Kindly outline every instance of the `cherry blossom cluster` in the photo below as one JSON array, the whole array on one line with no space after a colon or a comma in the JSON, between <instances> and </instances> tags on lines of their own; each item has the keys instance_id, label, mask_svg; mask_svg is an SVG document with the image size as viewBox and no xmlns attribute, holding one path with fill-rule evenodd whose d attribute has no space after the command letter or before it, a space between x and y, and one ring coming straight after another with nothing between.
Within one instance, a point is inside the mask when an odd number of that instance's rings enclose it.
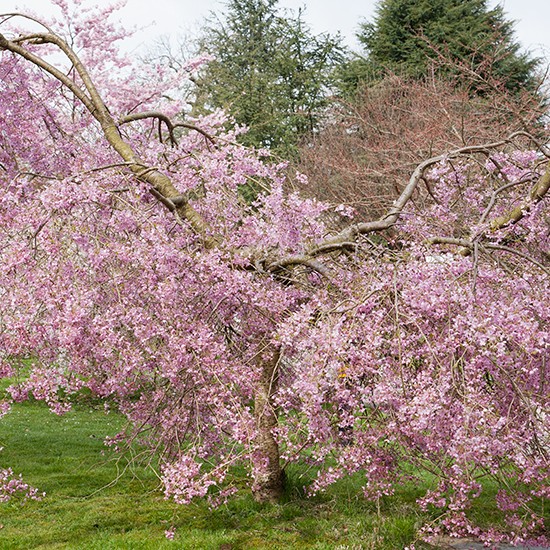
<instances>
[{"instance_id":1,"label":"cherry blossom cluster","mask_svg":"<svg viewBox=\"0 0 550 550\"><path fill-rule=\"evenodd\" d=\"M7 502L16 497L21 497L25 501L29 499L36 500L40 500L45 494L40 494L36 488L32 487L23 481L21 476L14 475L12 470L9 468L0 470L0 502Z\"/></svg>"}]
</instances>

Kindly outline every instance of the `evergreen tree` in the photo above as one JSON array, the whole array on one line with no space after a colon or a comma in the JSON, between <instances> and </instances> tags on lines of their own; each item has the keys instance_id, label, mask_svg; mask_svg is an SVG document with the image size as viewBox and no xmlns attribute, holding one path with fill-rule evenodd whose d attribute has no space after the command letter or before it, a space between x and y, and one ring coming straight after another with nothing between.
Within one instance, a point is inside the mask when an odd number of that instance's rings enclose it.
<instances>
[{"instance_id":1,"label":"evergreen tree","mask_svg":"<svg viewBox=\"0 0 550 550\"><path fill-rule=\"evenodd\" d=\"M279 0L230 0L223 18L215 18L207 29L201 43L201 52L211 54L214 60L210 62L198 80L197 107L202 112L222 107L233 116L237 123L248 126L249 130L242 140L246 145L272 148L282 154L289 154L303 135L314 130L325 105L330 78L336 63L341 60L340 38L322 34L316 37L304 23L301 10L296 16L283 16L277 6Z\"/></svg>"},{"instance_id":2,"label":"evergreen tree","mask_svg":"<svg viewBox=\"0 0 550 550\"><path fill-rule=\"evenodd\" d=\"M427 73L434 60L439 59L445 73L459 72L460 65L471 67L476 73L493 81L499 81L510 91L517 91L526 87L531 89L535 87L534 70L538 64L537 60L522 52L519 44L514 37L514 22L507 19L501 6L489 9L487 0L380 0L374 21L362 25L358 36L367 56L350 61L341 72L341 87L348 90L356 89L358 82L382 75L389 70L405 76L419 77Z\"/></svg>"}]
</instances>

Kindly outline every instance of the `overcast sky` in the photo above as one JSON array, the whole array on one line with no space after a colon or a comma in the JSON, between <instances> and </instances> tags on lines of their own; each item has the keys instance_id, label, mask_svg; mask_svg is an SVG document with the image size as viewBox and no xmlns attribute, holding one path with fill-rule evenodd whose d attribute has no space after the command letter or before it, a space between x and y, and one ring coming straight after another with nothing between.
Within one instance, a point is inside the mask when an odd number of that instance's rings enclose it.
<instances>
[{"instance_id":1,"label":"overcast sky","mask_svg":"<svg viewBox=\"0 0 550 550\"><path fill-rule=\"evenodd\" d=\"M142 42L151 43L160 35L173 35L196 32L204 18L212 11L219 12L224 10L225 0L140 0L127 0L127 5L121 12L121 17L131 25L147 26L132 43L131 48ZM295 9L305 7L305 19L315 33L328 32L333 33L340 32L349 46L356 47L355 33L361 21L372 19L376 4L376 0L279 0L279 5L284 8ZM502 4L509 18L516 21L516 35L519 42L527 49L538 55L543 55L550 59L550 34L548 27L550 20L550 0L488 0L491 6ZM12 11L17 7L21 8L27 6L37 13L51 13L53 8L49 0L0 0L0 13ZM96 0L92 4L111 3L110 0Z\"/></svg>"}]
</instances>

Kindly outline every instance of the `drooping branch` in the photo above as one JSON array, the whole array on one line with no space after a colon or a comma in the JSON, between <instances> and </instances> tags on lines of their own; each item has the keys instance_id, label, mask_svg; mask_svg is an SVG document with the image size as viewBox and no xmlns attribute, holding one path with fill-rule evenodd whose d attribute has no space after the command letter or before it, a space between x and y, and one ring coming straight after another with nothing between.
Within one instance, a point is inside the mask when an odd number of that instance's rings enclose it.
<instances>
[{"instance_id":1,"label":"drooping branch","mask_svg":"<svg viewBox=\"0 0 550 550\"><path fill-rule=\"evenodd\" d=\"M465 256L469 256L473 252L480 248L488 250L496 250L505 252L522 258L536 266L546 274L550 275L548 268L527 254L504 245L487 242L472 241L464 239L445 237L434 237L427 239L426 243L430 245L438 245L436 244L455 246L460 247L460 253Z\"/></svg>"},{"instance_id":2,"label":"drooping branch","mask_svg":"<svg viewBox=\"0 0 550 550\"><path fill-rule=\"evenodd\" d=\"M548 162L544 173L539 179L532 189L528 197L525 198L520 204L510 211L501 216L498 217L491 221L490 226L493 231L496 231L518 222L539 202L546 196L550 188L550 162Z\"/></svg>"},{"instance_id":3,"label":"drooping branch","mask_svg":"<svg viewBox=\"0 0 550 550\"><path fill-rule=\"evenodd\" d=\"M448 237L432 237L427 239L426 243L431 245L442 244L457 246L463 247L469 249L473 248L473 244L470 240Z\"/></svg>"},{"instance_id":4,"label":"drooping branch","mask_svg":"<svg viewBox=\"0 0 550 550\"><path fill-rule=\"evenodd\" d=\"M61 71L46 61L26 49L15 42L7 40L0 32L0 50L6 50L18 55L27 60L52 75L66 87L82 102L89 112L93 114L95 109L92 101L90 97L66 75Z\"/></svg>"},{"instance_id":5,"label":"drooping branch","mask_svg":"<svg viewBox=\"0 0 550 550\"><path fill-rule=\"evenodd\" d=\"M508 253L522 258L535 265L540 269L547 275L550 275L550 270L542 264L530 256L512 248L502 245L491 243L487 243L483 246L488 249L503 251Z\"/></svg>"},{"instance_id":6,"label":"drooping branch","mask_svg":"<svg viewBox=\"0 0 550 550\"><path fill-rule=\"evenodd\" d=\"M0 50L6 50L25 59L46 72L58 80L77 97L88 111L99 123L106 139L119 156L127 163L130 170L138 179L150 185L155 191L157 197L161 196L166 199L163 203L171 202L180 218L186 220L197 234L201 236L206 247L211 248L217 245L217 239L209 234L209 229L208 225L201 215L190 205L188 201L182 200L182 195L175 187L171 179L155 167L151 167L141 160L130 145L122 138L117 124L110 113L90 75L75 52L62 38L51 32L34 34L18 38L12 41L8 40L4 35L0 34ZM72 64L81 79L86 91L77 85L61 71L37 55L26 49L22 44L26 42L41 44L49 43L57 46L67 57ZM177 202L171 201L172 196Z\"/></svg>"},{"instance_id":7,"label":"drooping branch","mask_svg":"<svg viewBox=\"0 0 550 550\"><path fill-rule=\"evenodd\" d=\"M277 273L289 267L297 265L302 265L312 270L317 272L325 277L330 278L330 273L328 268L318 261L310 257L299 255L289 256L279 260L274 261L266 266L265 271L273 273Z\"/></svg>"},{"instance_id":8,"label":"drooping branch","mask_svg":"<svg viewBox=\"0 0 550 550\"><path fill-rule=\"evenodd\" d=\"M210 143L215 143L214 137L204 130L192 124L181 122L177 123L173 123L169 117L162 113L157 111L148 111L140 113L130 114L122 117L118 120L119 125L126 124L135 121L151 118L157 119L161 123L165 124L169 134L169 138L172 145L177 145L177 140L174 133L175 129L180 127L189 129L197 132L204 136ZM162 143L162 137L159 130L159 136Z\"/></svg>"},{"instance_id":9,"label":"drooping branch","mask_svg":"<svg viewBox=\"0 0 550 550\"><path fill-rule=\"evenodd\" d=\"M161 142L163 142L161 130L161 123L164 123L168 131L170 142L172 145L176 145L177 141L174 132L174 126L170 118L161 112L153 111L148 111L146 112L129 114L118 119L118 124L123 125L132 122L151 118L159 120L159 138Z\"/></svg>"},{"instance_id":10,"label":"drooping branch","mask_svg":"<svg viewBox=\"0 0 550 550\"><path fill-rule=\"evenodd\" d=\"M203 135L206 139L212 143L216 143L214 137L207 132L201 128L195 125L189 123L181 122L173 125L175 129L179 127L189 129L197 132Z\"/></svg>"},{"instance_id":11,"label":"drooping branch","mask_svg":"<svg viewBox=\"0 0 550 550\"><path fill-rule=\"evenodd\" d=\"M509 143L519 136L523 136L525 132L517 132L512 134L506 139L482 145L463 147L428 159L419 164L413 172L407 184L388 212L377 220L353 224L336 234L310 248L302 258L308 257L312 259L327 254L350 249L357 245L357 241L360 236L387 230L394 226L400 218L405 207L411 199L423 177L426 170L432 166L442 161L472 154L487 154L491 151ZM289 265L292 261L292 257L279 259L272 264Z\"/></svg>"}]
</instances>

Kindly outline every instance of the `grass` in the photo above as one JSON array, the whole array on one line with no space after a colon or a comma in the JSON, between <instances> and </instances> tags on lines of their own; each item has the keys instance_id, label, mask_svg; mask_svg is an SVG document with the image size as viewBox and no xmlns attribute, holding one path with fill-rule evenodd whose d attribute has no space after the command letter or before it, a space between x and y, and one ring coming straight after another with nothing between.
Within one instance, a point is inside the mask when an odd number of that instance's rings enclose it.
<instances>
[{"instance_id":1,"label":"grass","mask_svg":"<svg viewBox=\"0 0 550 550\"><path fill-rule=\"evenodd\" d=\"M154 472L138 466L130 468L113 484L123 464L103 442L105 436L116 434L123 425L123 419L116 413L106 414L102 409L82 406L61 417L53 415L39 402L18 403L0 423L0 467L10 467L26 481L47 494L40 502L30 501L23 504L17 499L0 504L0 549L137 549L238 550L242 549L399 550L414 541L416 531L429 517L419 511L415 501L427 488L416 485L401 487L395 496L381 500L379 506L360 498L361 477L351 477L333 486L326 494L313 498L304 498L300 468L296 466L288 471L289 485L284 501L278 505L261 505L253 501L248 491L243 490L222 507L212 510L204 502L182 507L164 499ZM176 527L176 538L170 542L163 532L172 526Z\"/></svg>"},{"instance_id":2,"label":"grass","mask_svg":"<svg viewBox=\"0 0 550 550\"><path fill-rule=\"evenodd\" d=\"M421 521L414 505L418 488L409 488L393 499L383 503L379 515L376 506L357 497L360 480L347 479L323 496L308 499L303 497L299 469L289 470L289 490L283 503L278 505L259 505L244 490L223 507L212 510L203 502L184 507L163 499L155 473L142 467L135 467L125 473L113 484L123 463L103 444L104 436L117 434L124 422L118 414L82 406L61 417L53 415L40 403L28 402L16 405L0 423L0 467L12 467L16 474L22 474L26 482L47 493L42 500L23 503L17 499L0 504L0 549L62 548L87 549L167 549L171 548L201 550L274 549L391 549L402 548L414 539L414 533ZM174 541L167 540L163 532L171 526L177 527Z\"/></svg>"}]
</instances>

